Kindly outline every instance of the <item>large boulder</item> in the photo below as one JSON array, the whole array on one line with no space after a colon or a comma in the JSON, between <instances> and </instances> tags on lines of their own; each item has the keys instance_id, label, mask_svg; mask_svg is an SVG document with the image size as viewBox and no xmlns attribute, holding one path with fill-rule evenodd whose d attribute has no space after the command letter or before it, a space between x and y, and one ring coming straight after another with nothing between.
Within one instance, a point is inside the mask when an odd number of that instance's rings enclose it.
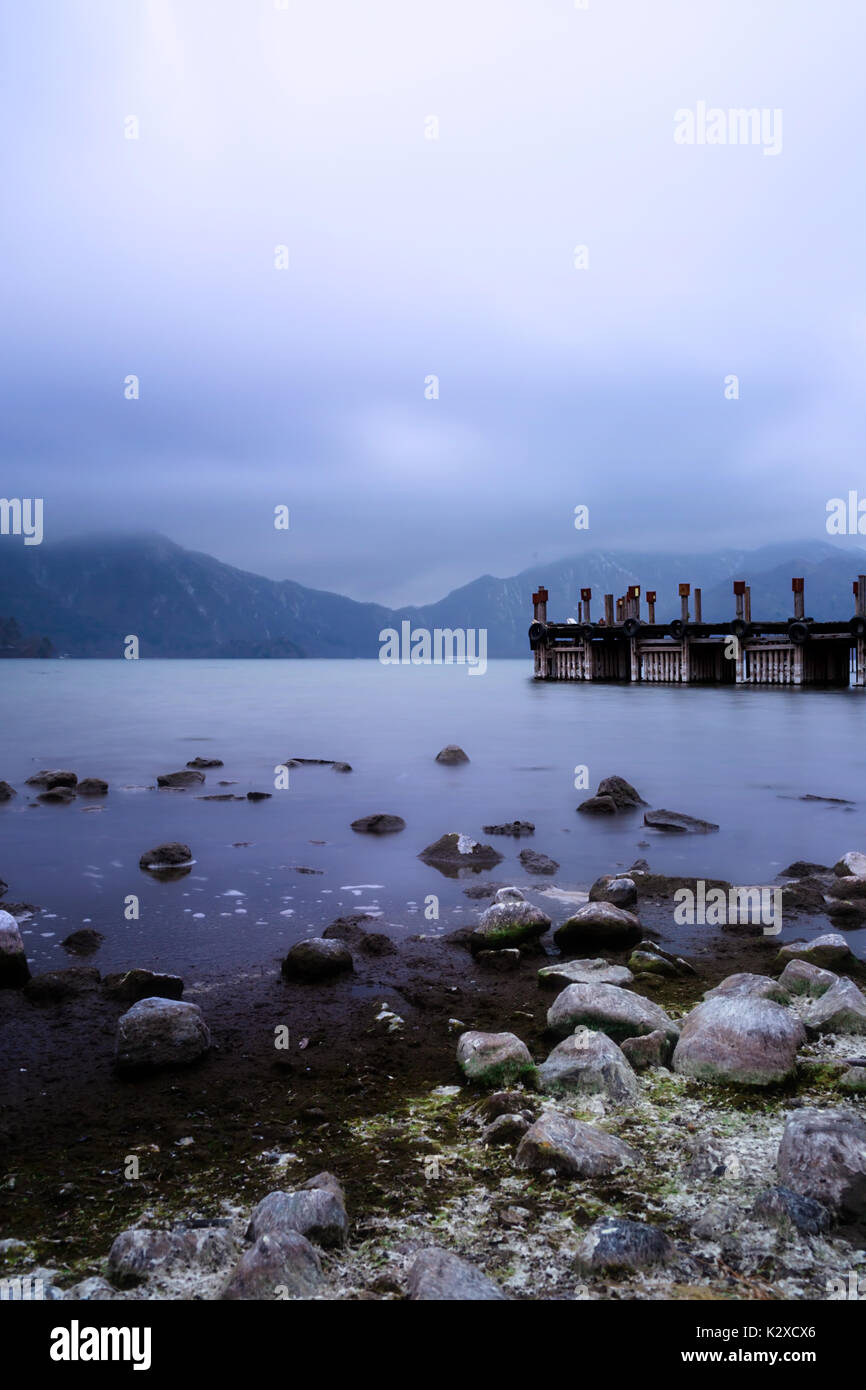
<instances>
[{"instance_id":1,"label":"large boulder","mask_svg":"<svg viewBox=\"0 0 866 1390\"><path fill-rule=\"evenodd\" d=\"M605 983L623 986L632 983L634 977L630 969L624 966L614 965L602 958L594 958L564 962L543 967L538 972L539 986L563 988L574 983Z\"/></svg>"},{"instance_id":2,"label":"large boulder","mask_svg":"<svg viewBox=\"0 0 866 1390\"><path fill-rule=\"evenodd\" d=\"M247 1232L247 1239L254 1241L267 1234L295 1231L323 1248L345 1245L348 1232L348 1221L342 1188L334 1175L324 1172L309 1180L299 1190L271 1192L254 1207Z\"/></svg>"},{"instance_id":3,"label":"large boulder","mask_svg":"<svg viewBox=\"0 0 866 1390\"><path fill-rule=\"evenodd\" d=\"M748 973L739 973L727 977L717 986L705 992L704 999L723 997L744 997L766 999L782 1004L790 1003L790 996L782 983L766 976Z\"/></svg>"},{"instance_id":4,"label":"large boulder","mask_svg":"<svg viewBox=\"0 0 866 1390\"><path fill-rule=\"evenodd\" d=\"M602 1217L590 1227L577 1251L576 1266L580 1272L591 1275L602 1274L626 1275L667 1262L675 1255L675 1249L670 1239L660 1228L644 1223L616 1217Z\"/></svg>"},{"instance_id":5,"label":"large boulder","mask_svg":"<svg viewBox=\"0 0 866 1390\"><path fill-rule=\"evenodd\" d=\"M594 882L589 891L589 902L595 902L599 901L611 903L620 908L631 909L637 904L637 890L634 880L627 876L603 875Z\"/></svg>"},{"instance_id":6,"label":"large boulder","mask_svg":"<svg viewBox=\"0 0 866 1390\"><path fill-rule=\"evenodd\" d=\"M147 851L140 857L139 864L140 868L144 870L160 871L189 865L192 861L192 853L189 846L180 842L167 842L156 846L152 849Z\"/></svg>"},{"instance_id":7,"label":"large boulder","mask_svg":"<svg viewBox=\"0 0 866 1390\"><path fill-rule=\"evenodd\" d=\"M742 1085L767 1086L785 1081L795 1070L797 1050L805 1040L805 1032L799 1019L785 1007L766 999L734 994L717 996L707 1000L692 1011L684 1022L673 1057L673 1071L696 1078Z\"/></svg>"},{"instance_id":8,"label":"large boulder","mask_svg":"<svg viewBox=\"0 0 866 1390\"><path fill-rule=\"evenodd\" d=\"M834 866L833 870L834 874L841 877L850 876L861 878L866 877L866 854L854 850L845 854Z\"/></svg>"},{"instance_id":9,"label":"large boulder","mask_svg":"<svg viewBox=\"0 0 866 1390\"><path fill-rule=\"evenodd\" d=\"M679 1036L678 1028L659 1005L615 985L590 983L570 985L558 995L547 1015L548 1028L556 1035L562 1037L574 1031L577 1026L584 1026L603 1032L616 1041L629 1037L640 1036L659 1030L673 1041Z\"/></svg>"},{"instance_id":10,"label":"large boulder","mask_svg":"<svg viewBox=\"0 0 866 1390\"><path fill-rule=\"evenodd\" d=\"M187 1271L216 1272L231 1263L236 1254L235 1238L224 1226L215 1225L184 1229L175 1229L134 1227L121 1232L115 1239L109 1252L107 1266L109 1275L118 1288L128 1288L152 1279L157 1280Z\"/></svg>"},{"instance_id":11,"label":"large boulder","mask_svg":"<svg viewBox=\"0 0 866 1390\"><path fill-rule=\"evenodd\" d=\"M157 776L157 785L161 788L182 788L205 783L205 773L188 767L182 770Z\"/></svg>"},{"instance_id":12,"label":"large boulder","mask_svg":"<svg viewBox=\"0 0 866 1390\"><path fill-rule=\"evenodd\" d=\"M321 1290L323 1279L319 1255L307 1239L296 1231L286 1230L261 1236L240 1259L222 1295L223 1300L256 1300L313 1299Z\"/></svg>"},{"instance_id":13,"label":"large boulder","mask_svg":"<svg viewBox=\"0 0 866 1390\"><path fill-rule=\"evenodd\" d=\"M469 762L470 760L468 756L462 748L456 745L447 745L440 750L437 754L435 760L440 763L448 765L455 765Z\"/></svg>"},{"instance_id":14,"label":"large boulder","mask_svg":"<svg viewBox=\"0 0 866 1390\"><path fill-rule=\"evenodd\" d=\"M122 1072L160 1067L186 1065L195 1061L211 1047L211 1037L200 1008L192 1003L159 998L146 998L134 1004L117 1022L116 1065Z\"/></svg>"},{"instance_id":15,"label":"large boulder","mask_svg":"<svg viewBox=\"0 0 866 1390\"><path fill-rule=\"evenodd\" d=\"M857 1114L844 1110L825 1111L804 1107L791 1113L787 1120L777 1159L777 1170L781 1184L821 1204L842 1220L861 1221L866 1217L866 1122Z\"/></svg>"},{"instance_id":16,"label":"large boulder","mask_svg":"<svg viewBox=\"0 0 866 1390\"><path fill-rule=\"evenodd\" d=\"M314 982L352 971L354 967L351 950L339 939L312 938L293 945L282 962L281 971L286 980Z\"/></svg>"},{"instance_id":17,"label":"large boulder","mask_svg":"<svg viewBox=\"0 0 866 1390\"><path fill-rule=\"evenodd\" d=\"M557 1045L538 1069L539 1084L542 1090L549 1093L599 1094L614 1103L633 1102L640 1094L640 1086L632 1069L620 1048L603 1033L581 1027Z\"/></svg>"},{"instance_id":18,"label":"large boulder","mask_svg":"<svg viewBox=\"0 0 866 1390\"><path fill-rule=\"evenodd\" d=\"M839 979L822 995L811 1003L804 1017L804 1022L809 1033L819 1035L827 1033L849 1035L866 1035L866 999L854 982L848 979Z\"/></svg>"},{"instance_id":19,"label":"large boulder","mask_svg":"<svg viewBox=\"0 0 866 1390\"><path fill-rule=\"evenodd\" d=\"M642 934L639 920L635 915L608 902L587 902L556 929L554 936L557 946L562 950L591 945L600 946L612 950L621 950L637 942Z\"/></svg>"},{"instance_id":20,"label":"large boulder","mask_svg":"<svg viewBox=\"0 0 866 1390\"><path fill-rule=\"evenodd\" d=\"M512 1033L486 1033L478 1031L466 1031L459 1036L457 1051L457 1062L468 1081L485 1086L506 1086L521 1081L534 1083L536 1071L532 1058L525 1044Z\"/></svg>"},{"instance_id":21,"label":"large boulder","mask_svg":"<svg viewBox=\"0 0 866 1390\"><path fill-rule=\"evenodd\" d=\"M432 1247L420 1251L413 1258L408 1271L409 1298L413 1301L503 1301L507 1297L498 1285L469 1262L443 1249Z\"/></svg>"},{"instance_id":22,"label":"large boulder","mask_svg":"<svg viewBox=\"0 0 866 1390\"><path fill-rule=\"evenodd\" d=\"M627 1144L597 1127L552 1110L542 1115L528 1130L519 1144L515 1157L517 1167L536 1172L544 1172L551 1169L561 1176L569 1178L580 1178L605 1176L640 1162L640 1156Z\"/></svg>"},{"instance_id":23,"label":"large boulder","mask_svg":"<svg viewBox=\"0 0 866 1390\"><path fill-rule=\"evenodd\" d=\"M406 822L401 817L386 813L378 813L357 819L351 823L351 828L358 833L366 833L376 835L382 835L400 832L406 828Z\"/></svg>"},{"instance_id":24,"label":"large boulder","mask_svg":"<svg viewBox=\"0 0 866 1390\"><path fill-rule=\"evenodd\" d=\"M649 827L672 833L707 833L719 830L718 824L680 813L663 809L646 812L644 816L644 824Z\"/></svg>"},{"instance_id":25,"label":"large boulder","mask_svg":"<svg viewBox=\"0 0 866 1390\"><path fill-rule=\"evenodd\" d=\"M634 787L620 776L612 775L601 780L596 791L596 796L610 796L618 810L625 810L638 806L647 804Z\"/></svg>"},{"instance_id":26,"label":"large boulder","mask_svg":"<svg viewBox=\"0 0 866 1390\"><path fill-rule=\"evenodd\" d=\"M470 948L474 954L481 951L507 949L525 942L534 941L550 929L552 920L539 908L528 903L507 900L494 903L483 912L470 938Z\"/></svg>"},{"instance_id":27,"label":"large boulder","mask_svg":"<svg viewBox=\"0 0 866 1390\"><path fill-rule=\"evenodd\" d=\"M0 988L17 988L26 984L30 976L23 940L16 919L8 912L0 909Z\"/></svg>"},{"instance_id":28,"label":"large boulder","mask_svg":"<svg viewBox=\"0 0 866 1390\"><path fill-rule=\"evenodd\" d=\"M832 969L850 965L854 958L845 938L838 933L828 933L808 941L798 941L787 943L780 948L775 962L778 967L784 967L792 960L802 960L821 968Z\"/></svg>"},{"instance_id":29,"label":"large boulder","mask_svg":"<svg viewBox=\"0 0 866 1390\"><path fill-rule=\"evenodd\" d=\"M43 770L27 779L27 785L38 786L48 790L57 787L75 788L78 781L77 775L73 771L63 770Z\"/></svg>"},{"instance_id":30,"label":"large boulder","mask_svg":"<svg viewBox=\"0 0 866 1390\"><path fill-rule=\"evenodd\" d=\"M438 840L424 849L418 856L423 862L451 876L455 876L463 869L476 869L492 867L501 861L503 856L491 846L479 843L467 835L453 832L444 835Z\"/></svg>"},{"instance_id":31,"label":"large boulder","mask_svg":"<svg viewBox=\"0 0 866 1390\"><path fill-rule=\"evenodd\" d=\"M824 994L840 977L833 972L822 968L802 959L796 958L788 961L779 978L779 984L791 995L806 995L817 998Z\"/></svg>"}]
</instances>

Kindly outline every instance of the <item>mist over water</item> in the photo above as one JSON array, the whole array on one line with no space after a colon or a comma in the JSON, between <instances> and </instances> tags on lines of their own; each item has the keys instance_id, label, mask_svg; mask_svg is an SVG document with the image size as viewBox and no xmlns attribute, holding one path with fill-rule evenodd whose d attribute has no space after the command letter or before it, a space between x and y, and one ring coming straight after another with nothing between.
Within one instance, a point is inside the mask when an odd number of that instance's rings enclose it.
<instances>
[{"instance_id":1,"label":"mist over water","mask_svg":"<svg viewBox=\"0 0 866 1390\"><path fill-rule=\"evenodd\" d=\"M387 667L375 661L10 661L3 664L0 688L0 775L18 788L18 796L0 808L0 877L9 883L8 900L36 903L44 912L22 924L33 970L71 963L59 942L84 924L107 937L95 961L102 971L137 966L175 970L206 980L271 965L299 937L316 934L338 914L378 911L388 928L443 933L474 920L479 906L461 891L476 875L456 881L421 863L417 853L447 831L460 831L493 844L505 859L478 877L541 890L550 880L528 877L517 856L527 846L552 856L562 866L552 881L560 888L587 888L595 877L646 856L653 870L768 884L794 858L833 864L847 849L864 849L862 692L850 691L579 685L533 682L528 660L491 662L483 678L469 678L466 667ZM643 827L641 811L600 819L575 814L587 792L573 786L577 765L587 766L591 791L607 774L625 775L651 804L719 822L717 835L667 836ZM25 779L39 769L61 767L111 782L107 798L37 806ZM167 839L189 842L196 862L187 877L159 883L138 868L140 854ZM156 775L180 769L195 756L223 758L200 788L156 791ZM403 816L406 831L380 838L353 833L351 821L378 811ZM319 766L291 769L289 790L274 791L275 766L297 756L348 761L350 775ZM516 819L535 822L533 838L484 837L482 825ZM435 763L435 754L446 743L460 743L472 761L456 768ZM199 795L272 791L269 801L205 802ZM805 919L784 923L783 938L808 934L814 929ZM424 920L424 899L434 893L440 900L440 920ZM140 920L124 920L124 898L139 895ZM800 800L804 794L850 799L854 806ZM556 922L568 915L567 905L541 898ZM853 950L863 950L862 931L847 934Z\"/></svg>"}]
</instances>

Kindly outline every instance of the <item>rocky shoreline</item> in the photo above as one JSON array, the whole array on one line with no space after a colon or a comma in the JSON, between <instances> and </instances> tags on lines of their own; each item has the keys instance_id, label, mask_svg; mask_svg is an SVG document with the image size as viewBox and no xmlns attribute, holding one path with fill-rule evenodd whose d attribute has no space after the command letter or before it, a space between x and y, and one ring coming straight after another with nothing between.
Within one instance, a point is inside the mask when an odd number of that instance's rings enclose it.
<instances>
[{"instance_id":1,"label":"rocky shoreline","mask_svg":"<svg viewBox=\"0 0 866 1390\"><path fill-rule=\"evenodd\" d=\"M674 922L677 895L698 881L655 874L645 860L598 878L584 894L545 884L470 883L478 920L457 931L405 937L371 916L342 917L274 962L224 981L187 989L179 976L134 968L104 977L92 963L30 975L15 915L0 910L1 1041L6 1059L1 1133L7 1162L0 1188L0 1274L41 1280L47 1297L62 1299L833 1300L866 1270L866 964L850 951L843 928L861 924L866 897L866 855L851 850L832 867L796 862L782 875L784 912L802 923L802 940L780 942L757 926L731 925L686 938ZM455 832L422 853L444 871L496 867L499 853ZM140 867L169 881L193 858L189 846L172 843L143 852ZM78 932L70 954L98 955L100 933ZM635 793L622 779L608 779L602 797ZM517 838L532 826L518 821L487 829ZM400 830L373 817L360 833Z\"/></svg>"}]
</instances>

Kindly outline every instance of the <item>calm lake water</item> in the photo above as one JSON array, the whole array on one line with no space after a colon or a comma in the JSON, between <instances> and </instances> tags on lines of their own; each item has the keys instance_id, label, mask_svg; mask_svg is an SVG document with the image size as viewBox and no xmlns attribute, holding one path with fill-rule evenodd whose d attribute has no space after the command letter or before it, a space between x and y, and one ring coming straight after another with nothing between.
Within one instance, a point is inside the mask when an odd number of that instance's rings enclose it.
<instances>
[{"instance_id":1,"label":"calm lake water","mask_svg":"<svg viewBox=\"0 0 866 1390\"><path fill-rule=\"evenodd\" d=\"M59 942L82 924L96 926L107 938L97 960L102 971L138 965L214 976L232 970L271 968L274 958L342 913L367 909L408 932L449 930L474 920L478 908L459 883L420 863L416 854L446 831L482 838L482 825L522 818L537 825L530 839L493 838L505 861L483 877L541 888L519 865L518 850L530 846L560 861L559 888L585 888L596 876L645 856L654 869L765 884L797 857L832 864L847 849L866 849L862 804L866 751L863 694L853 691L568 685L535 683L528 660L492 662L483 677L459 667L385 667L374 661L7 661L0 664L0 776L18 788L18 797L0 808L0 877L9 882L8 900L35 902L44 911L23 925L34 968L70 963ZM641 813L599 819L577 815L574 808L588 793L574 787L576 765L587 765L591 788L612 772L628 777L651 805L687 812L720 823L718 835L669 837L643 828ZM66 768L111 782L107 799L67 806L35 806L24 780L40 768ZM138 869L139 855L158 842L175 839L190 843L196 863L187 878L161 884ZM178 770L197 755L224 759L203 787L180 792L154 789L157 774ZM344 776L327 767L292 770L290 789L274 793L274 766L294 756L344 759L355 769ZM355 833L349 823L375 811L403 816L407 830L381 839ZM273 791L269 802L205 802L199 793ZM452 769L435 763L435 753L448 742L463 745L472 762ZM124 920L124 899L131 893L140 898L140 920ZM440 922L424 921L424 898L439 896ZM806 794L851 799L856 806L802 801ZM567 907L549 902L555 922L567 916Z\"/></svg>"}]
</instances>

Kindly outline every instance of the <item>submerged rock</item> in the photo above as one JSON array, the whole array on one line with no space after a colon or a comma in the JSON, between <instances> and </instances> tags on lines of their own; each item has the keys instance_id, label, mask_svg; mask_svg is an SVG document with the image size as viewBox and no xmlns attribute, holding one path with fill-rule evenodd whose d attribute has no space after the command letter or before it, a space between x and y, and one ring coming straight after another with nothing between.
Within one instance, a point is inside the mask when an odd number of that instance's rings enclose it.
<instances>
[{"instance_id":1,"label":"submerged rock","mask_svg":"<svg viewBox=\"0 0 866 1390\"><path fill-rule=\"evenodd\" d=\"M435 760L440 763L452 765L467 763L471 760L462 748L456 745L447 745L437 753Z\"/></svg>"},{"instance_id":2,"label":"submerged rock","mask_svg":"<svg viewBox=\"0 0 866 1390\"><path fill-rule=\"evenodd\" d=\"M46 789L57 787L75 788L78 780L76 773L68 770L43 770L27 779L27 785L40 786Z\"/></svg>"},{"instance_id":3,"label":"submerged rock","mask_svg":"<svg viewBox=\"0 0 866 1390\"><path fill-rule=\"evenodd\" d=\"M551 928L551 919L540 909L524 901L505 900L496 902L484 911L470 938L470 948L474 954L483 951L507 949L529 941L535 941Z\"/></svg>"},{"instance_id":4,"label":"submerged rock","mask_svg":"<svg viewBox=\"0 0 866 1390\"><path fill-rule=\"evenodd\" d=\"M411 1301L503 1301L507 1298L499 1285L467 1261L443 1249L432 1247L419 1251L413 1258L408 1271L409 1297Z\"/></svg>"},{"instance_id":5,"label":"submerged rock","mask_svg":"<svg viewBox=\"0 0 866 1390\"><path fill-rule=\"evenodd\" d=\"M146 998L136 1003L119 1019L117 1027L116 1062L118 1069L125 1071L190 1064L207 1052L211 1045L211 1037L200 1008L195 1004L160 998Z\"/></svg>"},{"instance_id":6,"label":"submerged rock","mask_svg":"<svg viewBox=\"0 0 866 1390\"><path fill-rule=\"evenodd\" d=\"M444 835L438 840L424 849L418 856L423 862L444 872L456 875L461 869L468 868L472 869L491 868L502 860L503 856L491 846L482 844L463 834L454 832Z\"/></svg>"},{"instance_id":7,"label":"submerged rock","mask_svg":"<svg viewBox=\"0 0 866 1390\"><path fill-rule=\"evenodd\" d=\"M577 806L577 811L584 814L603 815L616 815L618 811L615 801L609 796L593 796L586 799Z\"/></svg>"},{"instance_id":8,"label":"submerged rock","mask_svg":"<svg viewBox=\"0 0 866 1390\"><path fill-rule=\"evenodd\" d=\"M718 824L684 814L663 809L646 812L644 818L644 824L662 831L674 833L707 833L720 830Z\"/></svg>"},{"instance_id":9,"label":"submerged rock","mask_svg":"<svg viewBox=\"0 0 866 1390\"><path fill-rule=\"evenodd\" d=\"M578 1178L604 1176L641 1161L636 1151L619 1139L599 1128L555 1111L547 1111L530 1128L521 1141L515 1157L516 1167L536 1172L551 1170L566 1178Z\"/></svg>"},{"instance_id":10,"label":"submerged rock","mask_svg":"<svg viewBox=\"0 0 866 1390\"><path fill-rule=\"evenodd\" d=\"M324 1172L311 1179L298 1190L270 1192L253 1210L246 1235L248 1240L258 1240L262 1235L294 1231L325 1249L345 1245L348 1232L348 1221L342 1189L337 1179L330 1173Z\"/></svg>"},{"instance_id":11,"label":"submerged rock","mask_svg":"<svg viewBox=\"0 0 866 1390\"><path fill-rule=\"evenodd\" d=\"M615 1040L648 1034L660 1030L673 1042L679 1035L678 1028L658 1004L614 985L592 983L570 985L557 997L547 1015L548 1029L558 1036L565 1036L580 1025L600 1030Z\"/></svg>"},{"instance_id":12,"label":"submerged rock","mask_svg":"<svg viewBox=\"0 0 866 1390\"><path fill-rule=\"evenodd\" d=\"M54 786L38 794L38 801L48 804L69 804L75 800L76 794L74 789L66 786Z\"/></svg>"},{"instance_id":13,"label":"submerged rock","mask_svg":"<svg viewBox=\"0 0 866 1390\"><path fill-rule=\"evenodd\" d=\"M483 834L504 835L512 836L516 838L533 834L535 830L535 826L532 822L516 821L510 823L482 826Z\"/></svg>"},{"instance_id":14,"label":"submerged rock","mask_svg":"<svg viewBox=\"0 0 866 1390\"><path fill-rule=\"evenodd\" d=\"M673 1056L673 1068L675 1072L700 1079L744 1085L764 1086L781 1083L793 1073L798 1049L805 1040L805 1032L799 1019L781 1005L746 994L723 995L706 1000L695 1008L685 1021Z\"/></svg>"},{"instance_id":15,"label":"submerged rock","mask_svg":"<svg viewBox=\"0 0 866 1390\"><path fill-rule=\"evenodd\" d=\"M247 791L246 798L249 802L259 802L268 799L272 799L272 793L253 790L254 791Z\"/></svg>"},{"instance_id":16,"label":"submerged rock","mask_svg":"<svg viewBox=\"0 0 866 1390\"><path fill-rule=\"evenodd\" d=\"M192 855L190 847L180 842L167 842L157 846L143 854L139 861L140 869L158 871L177 867L186 866L192 862Z\"/></svg>"},{"instance_id":17,"label":"submerged rock","mask_svg":"<svg viewBox=\"0 0 866 1390\"><path fill-rule=\"evenodd\" d=\"M833 1215L847 1221L863 1220L866 1215L866 1122L852 1111L804 1108L789 1115L778 1153L777 1168L780 1182L800 1195L809 1197L828 1208Z\"/></svg>"},{"instance_id":18,"label":"submerged rock","mask_svg":"<svg viewBox=\"0 0 866 1390\"><path fill-rule=\"evenodd\" d=\"M320 1258L313 1246L304 1236L294 1231L287 1230L261 1236L239 1261L222 1295L223 1300L253 1300L312 1299L320 1291L323 1281Z\"/></svg>"},{"instance_id":19,"label":"submerged rock","mask_svg":"<svg viewBox=\"0 0 866 1390\"><path fill-rule=\"evenodd\" d=\"M198 770L217 768L225 766L221 759L198 756L186 763L186 768Z\"/></svg>"},{"instance_id":20,"label":"submerged rock","mask_svg":"<svg viewBox=\"0 0 866 1390\"><path fill-rule=\"evenodd\" d=\"M399 832L406 828L406 822L400 816L384 813L378 813L357 819L351 823L351 828L358 833L365 833L380 835Z\"/></svg>"},{"instance_id":21,"label":"submerged rock","mask_svg":"<svg viewBox=\"0 0 866 1390\"><path fill-rule=\"evenodd\" d=\"M321 938L312 938L298 943L291 947L282 963L281 971L284 977L291 980L316 981L352 971L354 967L351 952L343 942L337 939Z\"/></svg>"},{"instance_id":22,"label":"submerged rock","mask_svg":"<svg viewBox=\"0 0 866 1390\"><path fill-rule=\"evenodd\" d=\"M458 1040L457 1062L466 1079L473 1083L489 1086L505 1086L526 1080L534 1085L536 1069L526 1045L512 1033L487 1033L476 1031L465 1031Z\"/></svg>"},{"instance_id":23,"label":"submerged rock","mask_svg":"<svg viewBox=\"0 0 866 1390\"><path fill-rule=\"evenodd\" d=\"M8 912L0 909L0 988L17 988L25 985L30 978L30 973L22 937L16 919Z\"/></svg>"},{"instance_id":24,"label":"submerged rock","mask_svg":"<svg viewBox=\"0 0 866 1390\"><path fill-rule=\"evenodd\" d=\"M551 875L557 872L560 867L559 863L543 853L527 849L520 852L519 857L520 862L528 873L536 875Z\"/></svg>"},{"instance_id":25,"label":"submerged rock","mask_svg":"<svg viewBox=\"0 0 866 1390\"><path fill-rule=\"evenodd\" d=\"M613 1103L633 1102L640 1094L640 1087L633 1071L621 1049L603 1033L581 1027L558 1044L538 1069L539 1085L547 1093L601 1094Z\"/></svg>"},{"instance_id":26,"label":"submerged rock","mask_svg":"<svg viewBox=\"0 0 866 1390\"><path fill-rule=\"evenodd\" d=\"M157 776L157 787L168 788L181 788L204 783L205 779L204 773L189 768L170 773Z\"/></svg>"},{"instance_id":27,"label":"submerged rock","mask_svg":"<svg viewBox=\"0 0 866 1390\"><path fill-rule=\"evenodd\" d=\"M623 949L639 940L642 934L639 919L633 914L608 902L587 902L555 930L554 937L557 945L562 951L577 946L596 945L614 950Z\"/></svg>"},{"instance_id":28,"label":"submerged rock","mask_svg":"<svg viewBox=\"0 0 866 1390\"><path fill-rule=\"evenodd\" d=\"M109 790L109 783L103 779L93 777L85 778L78 782L76 790L79 795L86 796L103 796L107 794Z\"/></svg>"},{"instance_id":29,"label":"submerged rock","mask_svg":"<svg viewBox=\"0 0 866 1390\"><path fill-rule=\"evenodd\" d=\"M97 951L105 939L103 934L92 928L82 928L72 933L63 940L61 946L70 954L82 956L91 955Z\"/></svg>"},{"instance_id":30,"label":"submerged rock","mask_svg":"<svg viewBox=\"0 0 866 1390\"><path fill-rule=\"evenodd\" d=\"M669 1261L675 1255L675 1248L666 1234L656 1226L617 1217L602 1217L592 1225L578 1248L576 1262L577 1269L586 1274L612 1273L617 1274L628 1274Z\"/></svg>"}]
</instances>

